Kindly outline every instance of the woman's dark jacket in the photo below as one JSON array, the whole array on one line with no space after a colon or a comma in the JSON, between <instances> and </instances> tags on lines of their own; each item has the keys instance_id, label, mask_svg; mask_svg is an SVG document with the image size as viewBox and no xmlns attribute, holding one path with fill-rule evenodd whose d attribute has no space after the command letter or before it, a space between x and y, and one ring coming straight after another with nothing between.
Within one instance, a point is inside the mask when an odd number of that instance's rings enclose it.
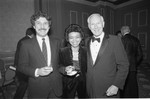
<instances>
[{"instance_id":1,"label":"woman's dark jacket","mask_svg":"<svg viewBox=\"0 0 150 99\"><path fill-rule=\"evenodd\" d=\"M60 60L59 58L60 62L59 61L60 66L60 70L59 68L61 74L65 75L62 77L64 77L63 81L64 80L70 76L68 76L66 75L65 68L66 67L70 65L73 65L73 60L71 59L73 59L71 47L70 46L62 48L60 50L59 56ZM85 47L81 46L80 45L79 52L79 56L77 57L79 57L78 61L79 59L79 64L81 72L80 75L82 77L82 81L83 79L85 82L86 78L85 80L87 68L87 52Z\"/></svg>"}]
</instances>

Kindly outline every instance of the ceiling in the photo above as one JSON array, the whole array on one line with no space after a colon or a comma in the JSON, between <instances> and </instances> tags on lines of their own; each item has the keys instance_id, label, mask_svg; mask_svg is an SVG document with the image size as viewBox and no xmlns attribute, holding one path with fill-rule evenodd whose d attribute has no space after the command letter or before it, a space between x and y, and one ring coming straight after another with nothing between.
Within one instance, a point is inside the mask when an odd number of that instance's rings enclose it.
<instances>
[{"instance_id":1,"label":"ceiling","mask_svg":"<svg viewBox=\"0 0 150 99\"><path fill-rule=\"evenodd\" d=\"M84 0L86 1L93 2L91 3L96 3L100 1L104 2L111 3L115 5L119 5L125 3L129 1L132 1L130 0Z\"/></svg>"}]
</instances>

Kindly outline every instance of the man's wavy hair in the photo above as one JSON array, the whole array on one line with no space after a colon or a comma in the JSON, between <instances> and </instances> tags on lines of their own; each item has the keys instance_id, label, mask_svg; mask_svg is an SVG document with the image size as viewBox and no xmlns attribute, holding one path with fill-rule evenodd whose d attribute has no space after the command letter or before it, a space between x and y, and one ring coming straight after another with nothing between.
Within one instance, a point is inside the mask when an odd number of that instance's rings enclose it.
<instances>
[{"instance_id":1,"label":"man's wavy hair","mask_svg":"<svg viewBox=\"0 0 150 99\"><path fill-rule=\"evenodd\" d=\"M80 33L82 39L80 43L80 45L83 45L84 44L83 40L84 42L84 34L83 30L79 25L75 24L70 24L65 30L65 39L67 42L68 44L69 42L69 36L68 38L69 33L73 32L77 32Z\"/></svg>"},{"instance_id":2,"label":"man's wavy hair","mask_svg":"<svg viewBox=\"0 0 150 99\"><path fill-rule=\"evenodd\" d=\"M41 17L43 17L47 19L49 23L50 26L51 24L51 17L46 14L46 13L40 11L31 16L31 17L30 21L33 27L35 25L35 21Z\"/></svg>"}]
</instances>

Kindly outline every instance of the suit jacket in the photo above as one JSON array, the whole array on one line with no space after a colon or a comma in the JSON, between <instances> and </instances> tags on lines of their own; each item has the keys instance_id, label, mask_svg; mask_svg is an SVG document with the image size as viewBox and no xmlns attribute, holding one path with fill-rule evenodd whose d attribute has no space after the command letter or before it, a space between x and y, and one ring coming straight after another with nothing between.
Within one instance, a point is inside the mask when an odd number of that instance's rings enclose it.
<instances>
[{"instance_id":1,"label":"suit jacket","mask_svg":"<svg viewBox=\"0 0 150 99\"><path fill-rule=\"evenodd\" d=\"M21 42L25 40L30 39L30 37L28 36L26 36L24 37L18 41L15 54L14 66L18 66L19 53L20 48L21 46Z\"/></svg>"},{"instance_id":2,"label":"suit jacket","mask_svg":"<svg viewBox=\"0 0 150 99\"><path fill-rule=\"evenodd\" d=\"M53 68L53 72L47 76L43 76L35 77L35 72L36 68L40 68L46 66L47 66L45 59L42 53L37 40L35 36L34 38L26 40L21 43L21 47L19 55L19 66L18 70L23 73L29 76L29 97L40 98L46 98L48 95L51 88L54 92L56 96L60 96L62 93L62 87L61 76L58 71L58 55L59 51L60 43L59 41L53 38L50 38L51 57L51 63Z\"/></svg>"},{"instance_id":3,"label":"suit jacket","mask_svg":"<svg viewBox=\"0 0 150 99\"><path fill-rule=\"evenodd\" d=\"M114 85L121 89L123 88L126 77L128 73L128 69L129 65L126 53L123 47L123 45L120 38L119 37L105 34L103 39L102 44L96 59L95 64L93 64L90 48L91 37L90 37L86 39L87 51L88 55L86 56L88 57L87 62L88 62L87 67L87 92L90 98L99 98L106 97L106 92L108 88L112 85Z\"/></svg>"},{"instance_id":4,"label":"suit jacket","mask_svg":"<svg viewBox=\"0 0 150 99\"><path fill-rule=\"evenodd\" d=\"M18 68L19 54L20 49L21 45L21 42L25 40L30 39L30 37L28 36L26 36L24 37L18 41L16 50L15 55L14 65L16 68ZM24 74L18 71L18 69L17 69L16 74L17 79L20 81L26 82L27 83L28 78L29 77Z\"/></svg>"},{"instance_id":5,"label":"suit jacket","mask_svg":"<svg viewBox=\"0 0 150 99\"><path fill-rule=\"evenodd\" d=\"M129 71L136 71L136 68L137 66L140 62L142 58L142 51L141 47L140 42L137 38L129 34L126 34L126 35L122 37L122 41L124 45L124 47L126 51L130 65L129 67Z\"/></svg>"}]
</instances>

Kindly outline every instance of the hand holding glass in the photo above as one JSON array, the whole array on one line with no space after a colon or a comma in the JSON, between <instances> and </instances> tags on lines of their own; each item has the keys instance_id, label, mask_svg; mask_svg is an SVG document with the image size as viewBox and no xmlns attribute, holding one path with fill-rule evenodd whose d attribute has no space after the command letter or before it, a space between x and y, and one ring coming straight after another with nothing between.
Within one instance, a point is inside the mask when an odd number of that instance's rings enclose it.
<instances>
[{"instance_id":1,"label":"hand holding glass","mask_svg":"<svg viewBox=\"0 0 150 99\"><path fill-rule=\"evenodd\" d=\"M73 66L67 66L65 69L65 70L67 73L67 75L72 76L76 74L77 72L76 70L75 72L75 67Z\"/></svg>"}]
</instances>

